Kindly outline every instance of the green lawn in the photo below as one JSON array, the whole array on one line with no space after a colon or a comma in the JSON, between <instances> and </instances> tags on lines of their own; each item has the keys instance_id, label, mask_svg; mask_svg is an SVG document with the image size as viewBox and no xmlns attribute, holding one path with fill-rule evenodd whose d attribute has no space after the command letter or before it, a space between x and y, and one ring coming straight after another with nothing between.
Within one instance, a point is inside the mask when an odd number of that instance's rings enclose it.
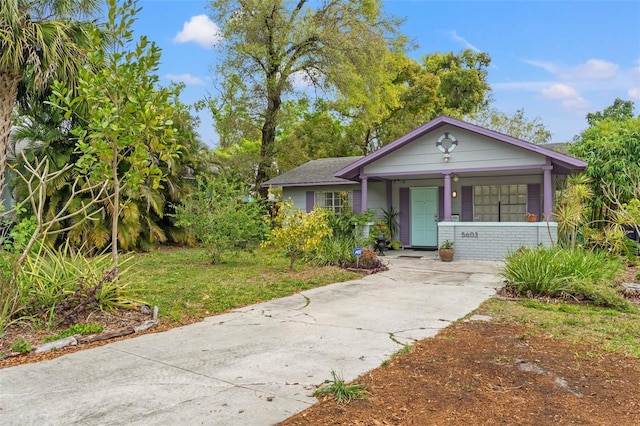
<instances>
[{"instance_id":1,"label":"green lawn","mask_svg":"<svg viewBox=\"0 0 640 426\"><path fill-rule=\"evenodd\" d=\"M332 267L314 267L299 263L293 271L288 270L288 259L272 249L257 249L252 252L241 251L227 259L226 263L218 265L209 264L202 249L175 248L135 256L134 265L124 277L130 288L136 289L134 296L160 308L160 320L172 326L187 323L234 308L291 294L307 289L356 278L357 274ZM490 315L497 321L530 325L530 333L542 333L575 342L590 341L605 349L640 357L640 312L623 312L594 306L560 303L547 303L530 300L516 302L492 299L482 305L475 313Z\"/></svg>"},{"instance_id":2,"label":"green lawn","mask_svg":"<svg viewBox=\"0 0 640 426\"><path fill-rule=\"evenodd\" d=\"M509 323L519 323L531 326L531 333L541 333L573 342L592 342L605 350L628 354L640 358L640 314L637 309L633 312L625 312L584 304L548 303L531 300L525 300L516 302L492 299L483 304L475 313L490 315L497 321Z\"/></svg>"},{"instance_id":3,"label":"green lawn","mask_svg":"<svg viewBox=\"0 0 640 426\"><path fill-rule=\"evenodd\" d=\"M292 294L302 290L357 278L357 274L333 267L314 267L298 263L293 271L288 270L289 260L274 250L261 248L252 252L240 251L228 257L224 264L212 265L207 262L204 250L196 248L177 248L136 255L131 268L122 278L134 292L134 296L159 307L161 321L176 325L183 324L234 308Z\"/></svg>"}]
</instances>

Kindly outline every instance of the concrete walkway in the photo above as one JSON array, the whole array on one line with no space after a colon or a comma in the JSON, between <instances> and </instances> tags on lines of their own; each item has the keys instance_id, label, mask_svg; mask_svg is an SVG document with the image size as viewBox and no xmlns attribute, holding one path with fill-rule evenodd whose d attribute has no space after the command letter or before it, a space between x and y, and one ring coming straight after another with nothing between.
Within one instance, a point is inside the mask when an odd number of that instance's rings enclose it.
<instances>
[{"instance_id":1,"label":"concrete walkway","mask_svg":"<svg viewBox=\"0 0 640 426\"><path fill-rule=\"evenodd\" d=\"M315 403L312 392L335 370L348 381L378 366L404 345L435 335L439 330L469 313L494 293L501 281L495 276L499 262L457 261L448 264L436 261L434 253L403 251L385 257L391 270L361 279L310 290L288 297L239 309L206 319L202 322L160 333L150 334L63 356L53 360L0 370L0 425L171 425L268 425L285 419Z\"/></svg>"}]
</instances>

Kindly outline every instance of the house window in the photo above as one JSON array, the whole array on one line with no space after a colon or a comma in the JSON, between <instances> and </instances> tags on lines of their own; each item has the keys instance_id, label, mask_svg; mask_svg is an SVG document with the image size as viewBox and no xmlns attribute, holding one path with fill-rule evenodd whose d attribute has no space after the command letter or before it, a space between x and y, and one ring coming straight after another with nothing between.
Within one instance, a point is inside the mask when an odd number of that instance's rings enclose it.
<instances>
[{"instance_id":1,"label":"house window","mask_svg":"<svg viewBox=\"0 0 640 426\"><path fill-rule=\"evenodd\" d=\"M347 209L351 210L352 202L352 191L326 191L324 192L315 192L315 205L325 208L331 209L335 214L339 214Z\"/></svg>"},{"instance_id":2,"label":"house window","mask_svg":"<svg viewBox=\"0 0 640 426\"><path fill-rule=\"evenodd\" d=\"M527 185L488 185L486 186L474 186L474 215L475 221L486 222L520 222L524 221L527 210Z\"/></svg>"}]
</instances>

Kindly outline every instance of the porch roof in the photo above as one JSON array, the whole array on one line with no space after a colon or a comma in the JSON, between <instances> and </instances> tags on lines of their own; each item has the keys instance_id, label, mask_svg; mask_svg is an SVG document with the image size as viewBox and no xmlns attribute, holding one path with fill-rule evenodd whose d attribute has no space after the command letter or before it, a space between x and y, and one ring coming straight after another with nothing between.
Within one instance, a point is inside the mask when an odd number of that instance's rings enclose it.
<instances>
[{"instance_id":1,"label":"porch roof","mask_svg":"<svg viewBox=\"0 0 640 426\"><path fill-rule=\"evenodd\" d=\"M352 181L335 176L336 172L344 168L346 166L364 157L361 156L354 156L350 157L340 157L319 159L310 161L300 166L274 178L269 180L262 184L263 187L276 186L288 187L293 186L324 185L349 184L353 184Z\"/></svg>"},{"instance_id":2,"label":"porch roof","mask_svg":"<svg viewBox=\"0 0 640 426\"><path fill-rule=\"evenodd\" d=\"M500 133L492 130L446 116L440 116L380 149L347 165L335 173L335 177L355 181L359 179L360 171L363 167L395 151L428 133L446 125L457 127L519 148L537 153L545 156L558 174L567 174L584 170L587 166L586 162L563 153Z\"/></svg>"}]
</instances>

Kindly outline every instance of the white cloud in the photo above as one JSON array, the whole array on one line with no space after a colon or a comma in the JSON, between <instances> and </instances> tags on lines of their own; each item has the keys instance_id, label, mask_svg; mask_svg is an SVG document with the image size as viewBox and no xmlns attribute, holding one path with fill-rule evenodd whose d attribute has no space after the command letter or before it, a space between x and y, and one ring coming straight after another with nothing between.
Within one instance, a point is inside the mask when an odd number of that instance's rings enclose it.
<instances>
[{"instance_id":1,"label":"white cloud","mask_svg":"<svg viewBox=\"0 0 640 426\"><path fill-rule=\"evenodd\" d=\"M610 79L616 76L619 69L619 65L608 61L597 59L588 59L585 63L564 70L560 73L560 77L567 80L597 80Z\"/></svg>"},{"instance_id":2,"label":"white cloud","mask_svg":"<svg viewBox=\"0 0 640 426\"><path fill-rule=\"evenodd\" d=\"M572 87L566 84L558 83L546 88L541 91L542 97L549 99L565 99L578 97L579 93Z\"/></svg>"},{"instance_id":3,"label":"white cloud","mask_svg":"<svg viewBox=\"0 0 640 426\"><path fill-rule=\"evenodd\" d=\"M166 78L174 82L180 82L184 83L188 85L203 85L204 81L200 78L192 75L188 73L182 74L169 74L165 75Z\"/></svg>"},{"instance_id":4,"label":"white cloud","mask_svg":"<svg viewBox=\"0 0 640 426\"><path fill-rule=\"evenodd\" d=\"M543 98L557 100L561 100L562 105L567 109L572 110L583 109L587 108L590 104L587 100L583 98L577 90L571 86L561 83L557 83L546 88L541 91Z\"/></svg>"},{"instance_id":5,"label":"white cloud","mask_svg":"<svg viewBox=\"0 0 640 426\"><path fill-rule=\"evenodd\" d=\"M563 66L549 62L534 60L522 60L527 64L544 69L550 73L563 80L568 80L572 81L579 80L606 80L614 78L618 73L619 69L619 65L602 59L588 59L585 63L579 64L571 67Z\"/></svg>"},{"instance_id":6,"label":"white cloud","mask_svg":"<svg viewBox=\"0 0 640 426\"><path fill-rule=\"evenodd\" d=\"M462 44L467 48L472 50L476 52L481 52L481 50L476 47L464 38L463 37L458 35L456 31L455 30L453 31L448 31L447 33L453 40Z\"/></svg>"},{"instance_id":7,"label":"white cloud","mask_svg":"<svg viewBox=\"0 0 640 426\"><path fill-rule=\"evenodd\" d=\"M569 110L584 110L588 108L591 104L589 101L579 96L580 97L562 100L562 106Z\"/></svg>"},{"instance_id":8,"label":"white cloud","mask_svg":"<svg viewBox=\"0 0 640 426\"><path fill-rule=\"evenodd\" d=\"M627 92L628 96L633 99L636 100L640 100L640 87L631 87Z\"/></svg>"},{"instance_id":9,"label":"white cloud","mask_svg":"<svg viewBox=\"0 0 640 426\"><path fill-rule=\"evenodd\" d=\"M183 28L174 38L174 42L179 43L183 43L194 42L205 48L210 48L219 43L222 39L220 32L219 27L205 15L201 14L196 16L191 17L189 21L184 23Z\"/></svg>"}]
</instances>

